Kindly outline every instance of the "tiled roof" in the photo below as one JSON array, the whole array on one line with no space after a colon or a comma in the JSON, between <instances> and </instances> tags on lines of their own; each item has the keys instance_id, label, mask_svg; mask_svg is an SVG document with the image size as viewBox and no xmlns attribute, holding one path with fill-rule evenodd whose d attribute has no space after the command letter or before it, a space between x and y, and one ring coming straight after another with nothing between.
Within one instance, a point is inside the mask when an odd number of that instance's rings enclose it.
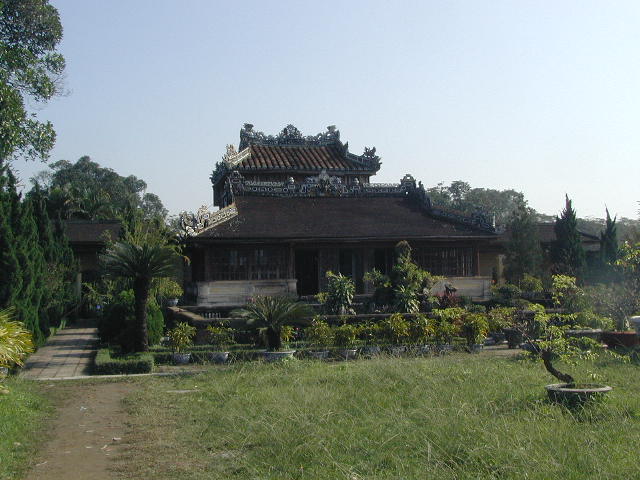
<instances>
[{"instance_id":1,"label":"tiled roof","mask_svg":"<svg viewBox=\"0 0 640 480\"><path fill-rule=\"evenodd\" d=\"M99 221L77 220L70 220L65 222L65 231L70 244L89 243L96 243L101 244L105 243L105 235L114 240L118 238L122 229L120 222L116 220Z\"/></svg>"},{"instance_id":2,"label":"tiled roof","mask_svg":"<svg viewBox=\"0 0 640 480\"><path fill-rule=\"evenodd\" d=\"M323 146L273 146L249 145L250 153L236 166L241 170L267 169L284 170L319 171L323 169L330 171L338 170L343 171L371 171L371 168L350 160L335 145Z\"/></svg>"},{"instance_id":3,"label":"tiled roof","mask_svg":"<svg viewBox=\"0 0 640 480\"><path fill-rule=\"evenodd\" d=\"M390 240L413 239L497 238L497 236L474 228L430 216L424 208L407 198L398 197L346 198L326 197L304 198L292 198L253 196L237 196L234 204L239 214L204 231L191 241L251 239L256 240L283 239L359 239Z\"/></svg>"},{"instance_id":4,"label":"tiled roof","mask_svg":"<svg viewBox=\"0 0 640 480\"><path fill-rule=\"evenodd\" d=\"M550 243L556 241L556 236L554 228L555 223L538 223L537 226L539 238L541 243ZM580 236L582 242L599 242L599 237L583 232L579 231Z\"/></svg>"}]
</instances>

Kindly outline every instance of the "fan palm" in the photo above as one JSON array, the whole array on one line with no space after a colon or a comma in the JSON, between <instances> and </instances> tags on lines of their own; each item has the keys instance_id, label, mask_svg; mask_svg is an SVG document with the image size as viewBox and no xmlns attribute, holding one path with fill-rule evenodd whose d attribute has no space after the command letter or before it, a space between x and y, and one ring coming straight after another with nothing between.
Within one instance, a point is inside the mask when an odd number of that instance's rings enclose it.
<instances>
[{"instance_id":1,"label":"fan palm","mask_svg":"<svg viewBox=\"0 0 640 480\"><path fill-rule=\"evenodd\" d=\"M134 344L134 350L139 351L148 351L147 313L147 307L152 280L159 277L169 277L175 273L175 262L177 255L171 247L166 245L152 244L137 245L133 243L120 241L116 243L101 256L102 265L106 274L111 276L128 278L132 281L135 299L134 304L134 309L137 335Z\"/></svg>"},{"instance_id":2,"label":"fan palm","mask_svg":"<svg viewBox=\"0 0 640 480\"><path fill-rule=\"evenodd\" d=\"M265 328L267 348L272 351L276 351L282 349L282 341L281 334L283 325L294 323L312 314L310 307L289 297L279 296L262 296L256 298L244 307L233 311L232 315L244 318L249 326L255 326Z\"/></svg>"},{"instance_id":3,"label":"fan palm","mask_svg":"<svg viewBox=\"0 0 640 480\"><path fill-rule=\"evenodd\" d=\"M0 311L0 367L10 367L14 365L22 365L24 357L33 351L34 347L31 334L20 322L13 320L13 314L12 309L4 309Z\"/></svg>"}]
</instances>

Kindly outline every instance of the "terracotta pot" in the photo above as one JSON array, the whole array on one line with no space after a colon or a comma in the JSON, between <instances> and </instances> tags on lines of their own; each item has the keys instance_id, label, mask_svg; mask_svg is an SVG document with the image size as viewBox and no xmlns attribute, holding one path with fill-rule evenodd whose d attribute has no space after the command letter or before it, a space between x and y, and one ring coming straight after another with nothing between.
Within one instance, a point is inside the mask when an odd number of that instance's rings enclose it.
<instances>
[{"instance_id":1,"label":"terracotta pot","mask_svg":"<svg viewBox=\"0 0 640 480\"><path fill-rule=\"evenodd\" d=\"M562 383L560 384L553 384L545 386L549 398L552 402L564 404L568 406L574 406L583 404L588 401L602 396L613 389L612 387L598 384L579 384L570 386L570 384Z\"/></svg>"},{"instance_id":2,"label":"terracotta pot","mask_svg":"<svg viewBox=\"0 0 640 480\"><path fill-rule=\"evenodd\" d=\"M624 331L626 332L612 331L610 332L602 332L601 337L603 342L606 343L609 348L621 347L630 348L635 346L639 343L638 339L638 335L634 332Z\"/></svg>"}]
</instances>

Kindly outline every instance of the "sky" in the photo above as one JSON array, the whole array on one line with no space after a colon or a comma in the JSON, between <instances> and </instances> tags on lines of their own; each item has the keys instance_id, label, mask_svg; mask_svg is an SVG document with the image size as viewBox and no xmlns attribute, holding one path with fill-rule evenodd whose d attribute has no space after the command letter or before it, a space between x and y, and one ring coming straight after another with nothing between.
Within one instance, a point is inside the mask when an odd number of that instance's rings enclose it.
<instances>
[{"instance_id":1,"label":"sky","mask_svg":"<svg viewBox=\"0 0 640 480\"><path fill-rule=\"evenodd\" d=\"M640 166L640 2L633 1L375 1L278 1L51 0L60 13L65 35L59 49L66 59L65 94L44 105L32 105L40 118L53 121L58 140L49 160L76 160L84 155L122 175L135 175L147 182L149 192L157 193L172 214L213 203L209 175L229 144L238 145L241 125L248 122L267 134L276 134L291 123L309 136L336 125L353 154L374 145L384 164L372 182L397 182L408 172L428 187L461 179L476 187L522 190L532 207L546 214L560 214L567 193L580 217L604 217L605 206L620 217L638 218ZM15 162L23 182L47 166L36 162Z\"/></svg>"}]
</instances>

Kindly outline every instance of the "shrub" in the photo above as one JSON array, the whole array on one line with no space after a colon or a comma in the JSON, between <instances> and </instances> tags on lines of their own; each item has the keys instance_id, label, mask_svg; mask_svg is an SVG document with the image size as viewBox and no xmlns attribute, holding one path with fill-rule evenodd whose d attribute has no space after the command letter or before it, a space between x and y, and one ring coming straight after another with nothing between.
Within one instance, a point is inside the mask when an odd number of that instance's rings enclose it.
<instances>
[{"instance_id":1,"label":"shrub","mask_svg":"<svg viewBox=\"0 0 640 480\"><path fill-rule=\"evenodd\" d=\"M417 314L409 323L409 337L412 343L419 344L425 344L431 336L432 337L435 333L435 328L431 321L424 314Z\"/></svg>"},{"instance_id":2,"label":"shrub","mask_svg":"<svg viewBox=\"0 0 640 480\"><path fill-rule=\"evenodd\" d=\"M555 307L564 309L569 313L574 313L583 309L587 306L585 294L583 290L576 285L576 279L577 278L565 275L552 275L552 287L551 291L553 303Z\"/></svg>"},{"instance_id":3,"label":"shrub","mask_svg":"<svg viewBox=\"0 0 640 480\"><path fill-rule=\"evenodd\" d=\"M466 340L469 346L476 344L482 343L489 330L489 325L487 319L487 315L483 313L470 313L464 316L462 322L462 333Z\"/></svg>"},{"instance_id":4,"label":"shrub","mask_svg":"<svg viewBox=\"0 0 640 480\"><path fill-rule=\"evenodd\" d=\"M391 315L381 322L381 332L386 340L392 343L399 344L408 339L409 335L409 322L405 319L403 315L399 313L396 313Z\"/></svg>"},{"instance_id":5,"label":"shrub","mask_svg":"<svg viewBox=\"0 0 640 480\"><path fill-rule=\"evenodd\" d=\"M361 325L358 329L358 338L362 340L365 345L372 345L376 343L380 340L381 334L381 328L380 324L375 322L370 321Z\"/></svg>"},{"instance_id":6,"label":"shrub","mask_svg":"<svg viewBox=\"0 0 640 480\"><path fill-rule=\"evenodd\" d=\"M99 375L133 374L138 373L149 373L153 370L154 360L152 353L137 353L125 355L112 355L109 348L103 348L98 350L94 362L93 373Z\"/></svg>"},{"instance_id":7,"label":"shrub","mask_svg":"<svg viewBox=\"0 0 640 480\"><path fill-rule=\"evenodd\" d=\"M15 365L22 365L25 357L34 350L33 338L31 332L26 329L23 324L17 321L13 320L13 309L0 310L0 367L12 367Z\"/></svg>"},{"instance_id":8,"label":"shrub","mask_svg":"<svg viewBox=\"0 0 640 480\"><path fill-rule=\"evenodd\" d=\"M169 332L169 340L173 351L177 353L182 353L193 344L193 339L196 334L196 328L185 322L181 322Z\"/></svg>"},{"instance_id":9,"label":"shrub","mask_svg":"<svg viewBox=\"0 0 640 480\"><path fill-rule=\"evenodd\" d=\"M530 294L536 294L543 293L544 289L542 280L532 275L525 273L519 283L521 290Z\"/></svg>"},{"instance_id":10,"label":"shrub","mask_svg":"<svg viewBox=\"0 0 640 480\"><path fill-rule=\"evenodd\" d=\"M326 277L328 281L327 287L327 291L317 297L323 303L327 313L332 314L339 315L356 314L352 307L355 290L355 285L352 279L340 273L336 274L327 270Z\"/></svg>"},{"instance_id":11,"label":"shrub","mask_svg":"<svg viewBox=\"0 0 640 480\"><path fill-rule=\"evenodd\" d=\"M316 348L322 348L330 345L333 341L333 332L330 326L324 321L317 317L312 321L311 325L304 330L304 336L309 346Z\"/></svg>"},{"instance_id":12,"label":"shrub","mask_svg":"<svg viewBox=\"0 0 640 480\"><path fill-rule=\"evenodd\" d=\"M521 289L516 285L507 283L507 284L492 287L492 291L494 298L497 303L509 306L513 306L515 300L521 297L522 293Z\"/></svg>"},{"instance_id":13,"label":"shrub","mask_svg":"<svg viewBox=\"0 0 640 480\"><path fill-rule=\"evenodd\" d=\"M218 326L208 325L206 329L207 334L208 338L210 344L220 349L224 349L234 341L233 336L234 331L232 328L221 326L223 325Z\"/></svg>"},{"instance_id":14,"label":"shrub","mask_svg":"<svg viewBox=\"0 0 640 480\"><path fill-rule=\"evenodd\" d=\"M488 327L490 332L499 332L514 325L515 320L516 310L514 307L498 307L488 311Z\"/></svg>"},{"instance_id":15,"label":"shrub","mask_svg":"<svg viewBox=\"0 0 640 480\"><path fill-rule=\"evenodd\" d=\"M354 325L348 324L344 324L333 328L334 338L334 342L336 346L346 348L350 348L355 346L358 330Z\"/></svg>"}]
</instances>

